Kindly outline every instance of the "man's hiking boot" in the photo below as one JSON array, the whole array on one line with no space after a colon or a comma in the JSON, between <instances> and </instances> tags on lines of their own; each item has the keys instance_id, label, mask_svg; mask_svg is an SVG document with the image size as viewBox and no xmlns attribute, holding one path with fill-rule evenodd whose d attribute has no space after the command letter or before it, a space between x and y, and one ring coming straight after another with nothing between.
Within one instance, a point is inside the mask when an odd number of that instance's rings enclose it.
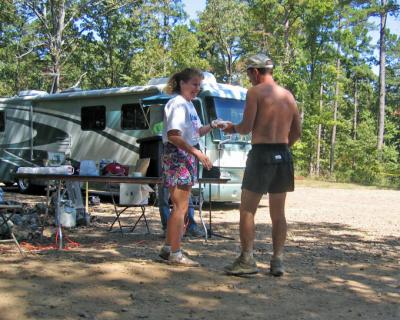
<instances>
[{"instance_id":1,"label":"man's hiking boot","mask_svg":"<svg viewBox=\"0 0 400 320\"><path fill-rule=\"evenodd\" d=\"M190 259L186 256L180 251L176 253L170 253L168 258L166 262L169 264L174 265L184 266L191 267L197 267L201 265L197 262Z\"/></svg>"},{"instance_id":2,"label":"man's hiking boot","mask_svg":"<svg viewBox=\"0 0 400 320\"><path fill-rule=\"evenodd\" d=\"M227 266L224 268L225 272L229 275L238 275L236 276L242 275L253 274L258 273L259 270L258 270L255 259L251 257L246 258L242 253L232 264Z\"/></svg>"},{"instance_id":3,"label":"man's hiking boot","mask_svg":"<svg viewBox=\"0 0 400 320\"><path fill-rule=\"evenodd\" d=\"M283 275L284 273L284 271L282 259L278 258L272 258L270 262L270 274L274 276L279 277Z\"/></svg>"}]
</instances>

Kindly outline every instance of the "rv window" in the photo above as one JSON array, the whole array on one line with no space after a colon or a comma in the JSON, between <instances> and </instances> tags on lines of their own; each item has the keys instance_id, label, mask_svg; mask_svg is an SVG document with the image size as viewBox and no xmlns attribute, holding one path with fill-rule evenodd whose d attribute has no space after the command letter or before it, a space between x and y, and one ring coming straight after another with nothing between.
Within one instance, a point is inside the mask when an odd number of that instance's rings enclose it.
<instances>
[{"instance_id":1,"label":"rv window","mask_svg":"<svg viewBox=\"0 0 400 320\"><path fill-rule=\"evenodd\" d=\"M106 121L106 111L105 106L89 106L87 107L82 107L81 112L81 129L84 130L93 130L95 131L100 130L104 130L105 129Z\"/></svg>"},{"instance_id":2,"label":"rv window","mask_svg":"<svg viewBox=\"0 0 400 320\"><path fill-rule=\"evenodd\" d=\"M238 123L242 120L245 103L245 101L236 99L229 98L213 97L206 97L207 112L210 120L217 118L233 122L234 123ZM223 140L227 138L224 133L220 130L214 129L212 133L214 140ZM249 135L244 135L246 136L241 136L240 140L247 141L251 140Z\"/></svg>"},{"instance_id":3,"label":"rv window","mask_svg":"<svg viewBox=\"0 0 400 320\"><path fill-rule=\"evenodd\" d=\"M4 132L5 130L5 113L4 111L0 111L0 132Z\"/></svg>"},{"instance_id":4,"label":"rv window","mask_svg":"<svg viewBox=\"0 0 400 320\"><path fill-rule=\"evenodd\" d=\"M148 125L147 123L141 107L140 104L124 104L121 108L121 129L126 130L137 130L148 129Z\"/></svg>"}]
</instances>

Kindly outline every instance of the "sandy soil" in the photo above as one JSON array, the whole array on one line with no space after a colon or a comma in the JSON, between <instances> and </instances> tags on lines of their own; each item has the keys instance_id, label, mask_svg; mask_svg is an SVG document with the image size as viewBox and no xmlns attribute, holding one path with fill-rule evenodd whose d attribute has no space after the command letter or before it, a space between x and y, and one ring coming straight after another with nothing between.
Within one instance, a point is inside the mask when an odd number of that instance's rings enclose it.
<instances>
[{"instance_id":1,"label":"sandy soil","mask_svg":"<svg viewBox=\"0 0 400 320\"><path fill-rule=\"evenodd\" d=\"M281 279L267 275L271 248L271 230L268 214L268 198L263 199L257 218L256 256L262 273L249 277L231 277L223 274L223 266L233 260L239 251L238 236L238 206L214 206L212 215L213 231L236 239L234 240L212 237L206 244L204 239L185 239L183 247L193 258L202 263L200 268L174 268L156 261L158 249L162 242L157 208L148 213L152 234L145 234L144 225L140 223L134 234L109 233L107 229L113 217L112 206L106 203L91 208L91 214L97 217L92 226L68 231L68 237L80 243L80 247L62 251L44 251L30 254L22 259L12 245L2 245L0 256L0 320L45 319L306 319L400 319L400 191L370 189L366 188L311 187L299 182L296 192L288 194L287 213L289 228L285 262L287 273ZM31 203L44 200L39 196L24 196L6 191L7 198ZM138 215L124 218L131 221Z\"/></svg>"}]
</instances>

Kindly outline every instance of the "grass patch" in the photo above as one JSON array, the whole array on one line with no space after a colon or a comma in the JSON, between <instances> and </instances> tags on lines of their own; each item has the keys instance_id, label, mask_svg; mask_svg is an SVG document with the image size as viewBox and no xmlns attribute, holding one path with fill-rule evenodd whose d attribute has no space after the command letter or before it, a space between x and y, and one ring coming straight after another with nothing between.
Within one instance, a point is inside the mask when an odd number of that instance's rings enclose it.
<instances>
[{"instance_id":1,"label":"grass patch","mask_svg":"<svg viewBox=\"0 0 400 320\"><path fill-rule=\"evenodd\" d=\"M372 190L383 189L385 188L379 188L375 186L368 186L351 183L345 183L330 181L321 180L309 178L300 177L296 177L295 179L295 183L297 187L305 187L335 189L367 189Z\"/></svg>"}]
</instances>

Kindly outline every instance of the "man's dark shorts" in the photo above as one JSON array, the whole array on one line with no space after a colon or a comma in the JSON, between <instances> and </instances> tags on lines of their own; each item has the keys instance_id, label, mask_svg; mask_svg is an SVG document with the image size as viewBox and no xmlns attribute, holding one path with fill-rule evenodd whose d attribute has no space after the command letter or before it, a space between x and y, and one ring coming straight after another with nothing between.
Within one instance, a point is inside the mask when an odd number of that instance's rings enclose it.
<instances>
[{"instance_id":1,"label":"man's dark shorts","mask_svg":"<svg viewBox=\"0 0 400 320\"><path fill-rule=\"evenodd\" d=\"M261 194L270 193L281 193L295 190L294 189L294 172L292 156L288 147L287 144L254 144L248 155L242 185L242 189L246 189L253 192Z\"/></svg>"}]
</instances>

